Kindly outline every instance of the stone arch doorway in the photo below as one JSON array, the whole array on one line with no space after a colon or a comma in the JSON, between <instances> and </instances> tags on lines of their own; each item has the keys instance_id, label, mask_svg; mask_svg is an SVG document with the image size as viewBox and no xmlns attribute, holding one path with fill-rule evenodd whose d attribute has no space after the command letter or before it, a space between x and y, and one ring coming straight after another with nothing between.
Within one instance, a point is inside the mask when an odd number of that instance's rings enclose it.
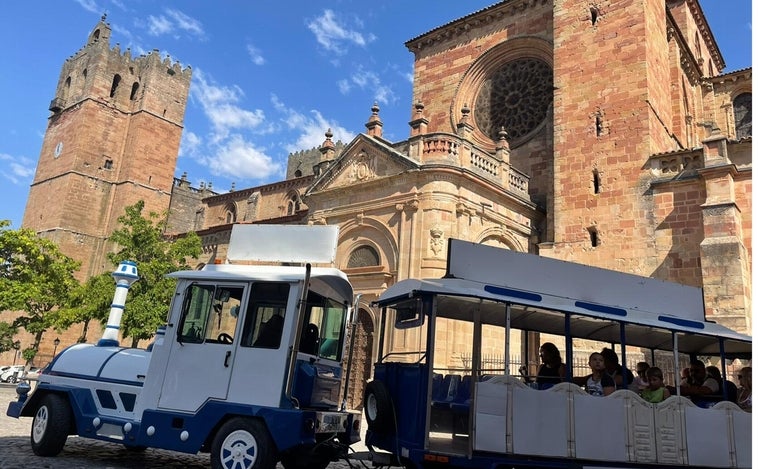
<instances>
[{"instance_id":1,"label":"stone arch doorway","mask_svg":"<svg viewBox=\"0 0 758 469\"><path fill-rule=\"evenodd\" d=\"M373 362L374 328L373 318L370 312L363 308L359 308L356 326L354 330L355 336L354 348L349 382L347 405L348 409L362 409L363 405L362 399L366 383L371 376Z\"/></svg>"}]
</instances>

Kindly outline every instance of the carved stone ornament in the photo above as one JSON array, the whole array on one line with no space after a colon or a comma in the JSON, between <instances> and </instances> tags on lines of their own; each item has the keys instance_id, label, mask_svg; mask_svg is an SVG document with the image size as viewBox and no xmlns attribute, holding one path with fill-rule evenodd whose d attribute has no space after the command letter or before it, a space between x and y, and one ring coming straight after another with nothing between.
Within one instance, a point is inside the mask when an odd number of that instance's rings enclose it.
<instances>
[{"instance_id":1,"label":"carved stone ornament","mask_svg":"<svg viewBox=\"0 0 758 469\"><path fill-rule=\"evenodd\" d=\"M376 177L376 157L370 156L363 152L362 152L351 162L350 175L350 179L354 181L363 181L372 179Z\"/></svg>"},{"instance_id":2,"label":"carved stone ornament","mask_svg":"<svg viewBox=\"0 0 758 469\"><path fill-rule=\"evenodd\" d=\"M430 249L435 257L439 257L445 246L444 233L442 229L436 224L430 231Z\"/></svg>"}]
</instances>

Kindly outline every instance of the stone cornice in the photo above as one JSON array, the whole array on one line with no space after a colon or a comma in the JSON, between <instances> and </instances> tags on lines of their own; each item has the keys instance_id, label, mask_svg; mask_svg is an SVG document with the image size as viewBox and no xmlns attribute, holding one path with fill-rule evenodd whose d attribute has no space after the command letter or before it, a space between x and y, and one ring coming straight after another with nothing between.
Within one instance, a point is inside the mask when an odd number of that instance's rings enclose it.
<instances>
[{"instance_id":1,"label":"stone cornice","mask_svg":"<svg viewBox=\"0 0 758 469\"><path fill-rule=\"evenodd\" d=\"M412 52L417 52L428 46L468 33L471 29L481 27L498 21L504 17L522 14L527 9L547 4L549 0L505 0L501 2L482 9L438 27L407 41L404 45Z\"/></svg>"},{"instance_id":2,"label":"stone cornice","mask_svg":"<svg viewBox=\"0 0 758 469\"><path fill-rule=\"evenodd\" d=\"M692 14L702 38L712 57L719 72L725 68L726 64L716 42L713 34L703 12L698 0L685 0Z\"/></svg>"}]
</instances>

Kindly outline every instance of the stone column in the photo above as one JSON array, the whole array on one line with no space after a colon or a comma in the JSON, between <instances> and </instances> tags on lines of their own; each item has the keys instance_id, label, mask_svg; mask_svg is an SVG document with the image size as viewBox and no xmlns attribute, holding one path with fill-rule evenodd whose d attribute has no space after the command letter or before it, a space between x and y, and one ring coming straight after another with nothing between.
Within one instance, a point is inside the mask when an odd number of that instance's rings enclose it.
<instances>
[{"instance_id":1,"label":"stone column","mask_svg":"<svg viewBox=\"0 0 758 469\"><path fill-rule=\"evenodd\" d=\"M701 267L706 313L707 317L735 330L750 333L750 304L751 292L749 259L742 230L742 216L741 209L736 202L734 183L736 169L727 156L727 137L716 127L707 139L703 140L705 167L698 172L705 184L706 200L702 206L703 228L703 240L700 245Z\"/></svg>"}]
</instances>

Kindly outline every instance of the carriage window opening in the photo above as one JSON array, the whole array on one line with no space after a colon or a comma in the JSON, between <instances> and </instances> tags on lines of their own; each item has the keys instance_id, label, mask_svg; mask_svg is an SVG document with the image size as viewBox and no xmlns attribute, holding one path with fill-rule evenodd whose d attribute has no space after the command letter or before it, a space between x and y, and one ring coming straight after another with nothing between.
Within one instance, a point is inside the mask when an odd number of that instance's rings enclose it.
<instances>
[{"instance_id":1,"label":"carriage window opening","mask_svg":"<svg viewBox=\"0 0 758 469\"><path fill-rule=\"evenodd\" d=\"M290 286L286 283L255 283L252 288L243 331L242 346L247 347L269 348L276 349L280 347Z\"/></svg>"}]
</instances>

